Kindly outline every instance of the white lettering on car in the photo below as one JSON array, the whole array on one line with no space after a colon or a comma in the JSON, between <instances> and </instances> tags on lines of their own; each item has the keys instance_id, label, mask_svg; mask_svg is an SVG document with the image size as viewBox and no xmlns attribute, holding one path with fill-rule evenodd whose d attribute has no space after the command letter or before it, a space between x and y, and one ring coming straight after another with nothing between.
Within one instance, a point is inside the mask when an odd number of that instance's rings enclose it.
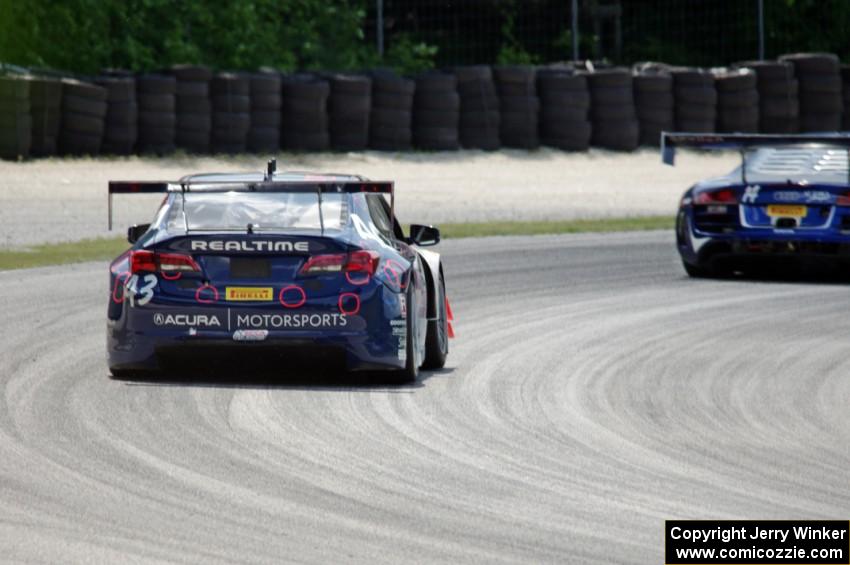
<instances>
[{"instance_id":1,"label":"white lettering on car","mask_svg":"<svg viewBox=\"0 0 850 565\"><path fill-rule=\"evenodd\" d=\"M248 240L235 241L235 240L224 241L226 240L191 240L190 247L192 251L233 251L256 252L298 252L309 253L309 241L294 241Z\"/></svg>"},{"instance_id":2,"label":"white lettering on car","mask_svg":"<svg viewBox=\"0 0 850 565\"><path fill-rule=\"evenodd\" d=\"M125 294L129 299L131 307L137 306L143 306L149 303L152 299L154 295L154 289L158 282L156 275L150 274L140 277L134 274L127 281L125 288Z\"/></svg>"},{"instance_id":3,"label":"white lettering on car","mask_svg":"<svg viewBox=\"0 0 850 565\"><path fill-rule=\"evenodd\" d=\"M236 328L272 328L276 329L283 328L314 328L337 327L344 327L348 324L347 315L338 313L326 314L236 314Z\"/></svg>"},{"instance_id":4,"label":"white lettering on car","mask_svg":"<svg viewBox=\"0 0 850 565\"><path fill-rule=\"evenodd\" d=\"M754 185L750 186L746 186L744 194L741 200L742 203L755 203L761 189L760 185Z\"/></svg>"},{"instance_id":5,"label":"white lettering on car","mask_svg":"<svg viewBox=\"0 0 850 565\"><path fill-rule=\"evenodd\" d=\"M153 319L155 325L160 326L194 326L217 327L221 327L221 323L217 316L213 315L193 314L164 314L159 312L154 314Z\"/></svg>"}]
</instances>

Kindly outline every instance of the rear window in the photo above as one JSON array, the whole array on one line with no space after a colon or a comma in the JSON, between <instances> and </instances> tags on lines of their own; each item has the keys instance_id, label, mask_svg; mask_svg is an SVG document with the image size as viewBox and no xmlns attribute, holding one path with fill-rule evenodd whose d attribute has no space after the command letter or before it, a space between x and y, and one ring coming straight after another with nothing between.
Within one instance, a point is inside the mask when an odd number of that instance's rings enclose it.
<instances>
[{"instance_id":1,"label":"rear window","mask_svg":"<svg viewBox=\"0 0 850 565\"><path fill-rule=\"evenodd\" d=\"M172 231L181 231L186 227L192 231L215 230L245 230L250 223L254 231L274 231L298 229L319 229L323 223L326 230L338 230L343 226L347 213L346 194L323 194L322 199L322 222L320 222L318 196L314 193L267 193L238 191L240 192L186 193L183 199L176 197L167 217L167 230ZM183 210L186 220L184 225Z\"/></svg>"}]
</instances>

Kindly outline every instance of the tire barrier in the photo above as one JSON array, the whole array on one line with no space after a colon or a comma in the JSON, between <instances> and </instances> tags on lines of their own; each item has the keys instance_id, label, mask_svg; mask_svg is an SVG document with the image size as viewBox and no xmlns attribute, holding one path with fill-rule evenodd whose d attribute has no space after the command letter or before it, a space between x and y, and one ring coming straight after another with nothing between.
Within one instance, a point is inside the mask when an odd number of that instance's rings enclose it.
<instances>
[{"instance_id":1,"label":"tire barrier","mask_svg":"<svg viewBox=\"0 0 850 565\"><path fill-rule=\"evenodd\" d=\"M639 126L634 99L633 77L629 69L621 68L612 68L588 73L587 78L590 92L592 129L591 143L596 146L623 151L635 150L639 144Z\"/></svg>"},{"instance_id":2,"label":"tire barrier","mask_svg":"<svg viewBox=\"0 0 850 565\"><path fill-rule=\"evenodd\" d=\"M413 134L412 123L415 84L413 80L400 77L389 71L372 72L372 86L371 109L369 131L369 147L377 150L400 151L412 149Z\"/></svg>"},{"instance_id":3,"label":"tire barrier","mask_svg":"<svg viewBox=\"0 0 850 565\"><path fill-rule=\"evenodd\" d=\"M582 151L587 149L590 143L592 128L589 118L590 100L586 76L574 72L565 68L550 68L537 71L537 90L540 102L540 114L539 127L541 142L544 145L568 151Z\"/></svg>"},{"instance_id":4,"label":"tire barrier","mask_svg":"<svg viewBox=\"0 0 850 565\"><path fill-rule=\"evenodd\" d=\"M659 146L661 132L675 130L675 101L673 91L673 78L667 66L651 64L635 65L633 79L634 97L640 132L640 145Z\"/></svg>"},{"instance_id":5,"label":"tire barrier","mask_svg":"<svg viewBox=\"0 0 850 565\"><path fill-rule=\"evenodd\" d=\"M222 72L213 76L210 85L210 90L212 105L212 123L211 144L213 152L232 154L245 152L247 148L247 138L250 127L251 100L250 95L250 81L248 77L241 74L226 72Z\"/></svg>"},{"instance_id":6,"label":"tire barrier","mask_svg":"<svg viewBox=\"0 0 850 565\"><path fill-rule=\"evenodd\" d=\"M382 68L362 74L318 73L283 74L268 68L252 73L214 72L200 65L176 65L165 71L136 75L128 71L104 70L100 76L84 81L41 70L39 77L17 67L7 67L0 79L0 158L19 159L27 156L170 153L177 147L196 154L252 152L350 150L406 151L415 147L428 150L535 148L542 144L562 150L581 151L591 145L629 151L639 144L657 146L662 131L783 133L850 130L850 65L841 67L836 56L828 53L795 53L770 61L743 61L725 69L678 68L661 63L637 63L630 70L596 64L559 63L547 66L464 66L445 71L429 71L409 79Z\"/></svg>"},{"instance_id":7,"label":"tire barrier","mask_svg":"<svg viewBox=\"0 0 850 565\"><path fill-rule=\"evenodd\" d=\"M280 146L281 114L281 79L280 74L274 71L265 71L249 75L251 104L250 124L247 139L247 144L249 151L257 153L273 153L279 150Z\"/></svg>"},{"instance_id":8,"label":"tire barrier","mask_svg":"<svg viewBox=\"0 0 850 565\"><path fill-rule=\"evenodd\" d=\"M330 147L327 106L331 86L326 81L310 74L296 74L282 77L281 84L282 101L281 110L281 148L299 151L324 151Z\"/></svg>"},{"instance_id":9,"label":"tire barrier","mask_svg":"<svg viewBox=\"0 0 850 565\"><path fill-rule=\"evenodd\" d=\"M842 85L838 56L826 53L798 53L780 56L779 61L786 61L794 65L794 72L799 84L800 132L833 131L841 128L843 106Z\"/></svg>"},{"instance_id":10,"label":"tire barrier","mask_svg":"<svg viewBox=\"0 0 850 565\"><path fill-rule=\"evenodd\" d=\"M32 122L30 114L30 91L31 81L27 78L0 78L0 157L7 159L25 158L29 156L32 143Z\"/></svg>"},{"instance_id":11,"label":"tire barrier","mask_svg":"<svg viewBox=\"0 0 850 565\"><path fill-rule=\"evenodd\" d=\"M107 93L106 100L107 106L101 152L106 154L121 155L129 155L133 153L138 139L138 106L136 96L136 83L135 78L127 74L116 74L98 77L94 82L105 89Z\"/></svg>"},{"instance_id":12,"label":"tire barrier","mask_svg":"<svg viewBox=\"0 0 850 565\"><path fill-rule=\"evenodd\" d=\"M327 77L330 88L328 103L329 131L331 146L334 150L353 151L365 150L368 146L369 140L369 120L372 104L371 100L372 82L368 76L347 74L332 74Z\"/></svg>"},{"instance_id":13,"label":"tire barrier","mask_svg":"<svg viewBox=\"0 0 850 565\"><path fill-rule=\"evenodd\" d=\"M842 130L847 131L850 127L850 65L842 65L840 71L842 82L842 96L843 102L842 125Z\"/></svg>"},{"instance_id":14,"label":"tire barrier","mask_svg":"<svg viewBox=\"0 0 850 565\"><path fill-rule=\"evenodd\" d=\"M670 72L673 78L673 89L675 105L675 126L677 131L700 133L714 133L717 115L717 93L714 81L714 77L708 70L695 68L672 68Z\"/></svg>"},{"instance_id":15,"label":"tire barrier","mask_svg":"<svg viewBox=\"0 0 850 565\"><path fill-rule=\"evenodd\" d=\"M429 150L456 150L460 147L459 136L460 97L457 91L457 80L453 74L442 72L429 72L418 75L415 80L413 123L413 136L415 145L419 148Z\"/></svg>"},{"instance_id":16,"label":"tire barrier","mask_svg":"<svg viewBox=\"0 0 850 565\"><path fill-rule=\"evenodd\" d=\"M104 135L105 119L107 111L107 89L93 84L71 79L62 79L62 107L58 145L59 153L65 155L99 155Z\"/></svg>"},{"instance_id":17,"label":"tire barrier","mask_svg":"<svg viewBox=\"0 0 850 565\"><path fill-rule=\"evenodd\" d=\"M500 134L500 121L499 98L493 78L493 74L489 65L459 67L454 69L460 101L459 130L459 139L462 147L467 148L489 150L495 150L501 147Z\"/></svg>"},{"instance_id":18,"label":"tire barrier","mask_svg":"<svg viewBox=\"0 0 850 565\"><path fill-rule=\"evenodd\" d=\"M759 94L757 88L757 77L754 71L744 68L730 70L719 70L714 73L718 104L717 109L718 119L716 128L718 132L731 133L757 133L759 129Z\"/></svg>"},{"instance_id":19,"label":"tire barrier","mask_svg":"<svg viewBox=\"0 0 850 565\"><path fill-rule=\"evenodd\" d=\"M794 66L789 62L767 61L746 61L736 64L737 67L749 68L756 73L759 98L759 131L763 133L784 134L799 132L799 113L798 82L794 75Z\"/></svg>"},{"instance_id":20,"label":"tire barrier","mask_svg":"<svg viewBox=\"0 0 850 565\"><path fill-rule=\"evenodd\" d=\"M536 68L529 66L518 65L514 66L494 66L493 70L496 86L499 96L500 118L500 137L502 145L506 147L526 149L534 149L540 146L539 126L540 102L537 95L536 74Z\"/></svg>"},{"instance_id":21,"label":"tire barrier","mask_svg":"<svg viewBox=\"0 0 850 565\"><path fill-rule=\"evenodd\" d=\"M137 151L142 153L166 154L175 151L176 127L176 88L177 82L174 76L156 73L140 75L136 79L136 91L138 110L138 132Z\"/></svg>"},{"instance_id":22,"label":"tire barrier","mask_svg":"<svg viewBox=\"0 0 850 565\"><path fill-rule=\"evenodd\" d=\"M35 78L29 79L30 93L30 113L32 126L30 154L34 156L48 156L55 155L58 150L58 139L61 115L62 85L58 79L50 78Z\"/></svg>"},{"instance_id":23,"label":"tire barrier","mask_svg":"<svg viewBox=\"0 0 850 565\"><path fill-rule=\"evenodd\" d=\"M212 105L210 97L210 82L213 75L212 70L204 66L182 65L176 65L170 68L170 74L176 78L176 122L175 145L191 153L209 153L211 146L212 122Z\"/></svg>"}]
</instances>

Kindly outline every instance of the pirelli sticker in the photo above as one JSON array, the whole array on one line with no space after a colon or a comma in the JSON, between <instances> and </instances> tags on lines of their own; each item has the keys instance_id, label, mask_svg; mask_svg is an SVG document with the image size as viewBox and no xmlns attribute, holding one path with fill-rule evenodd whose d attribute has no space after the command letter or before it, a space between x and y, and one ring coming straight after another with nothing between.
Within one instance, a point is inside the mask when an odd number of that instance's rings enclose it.
<instances>
[{"instance_id":1,"label":"pirelli sticker","mask_svg":"<svg viewBox=\"0 0 850 565\"><path fill-rule=\"evenodd\" d=\"M225 297L227 301L270 301L274 299L273 287L226 287Z\"/></svg>"}]
</instances>

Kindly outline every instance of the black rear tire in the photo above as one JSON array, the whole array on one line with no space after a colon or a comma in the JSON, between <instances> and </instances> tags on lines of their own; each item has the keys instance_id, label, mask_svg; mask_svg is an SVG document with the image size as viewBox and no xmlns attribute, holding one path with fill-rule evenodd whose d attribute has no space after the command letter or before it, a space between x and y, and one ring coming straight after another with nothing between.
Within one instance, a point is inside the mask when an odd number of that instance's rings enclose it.
<instances>
[{"instance_id":1,"label":"black rear tire","mask_svg":"<svg viewBox=\"0 0 850 565\"><path fill-rule=\"evenodd\" d=\"M717 275L712 267L704 265L694 265L685 261L682 262L685 271L691 278L716 278Z\"/></svg>"},{"instance_id":2,"label":"black rear tire","mask_svg":"<svg viewBox=\"0 0 850 565\"><path fill-rule=\"evenodd\" d=\"M439 278L439 287L437 296L435 298L436 319L428 322L426 341L425 358L422 368L429 370L439 369L444 367L448 353L448 324L446 303L445 282L441 271Z\"/></svg>"},{"instance_id":3,"label":"black rear tire","mask_svg":"<svg viewBox=\"0 0 850 565\"><path fill-rule=\"evenodd\" d=\"M128 381L137 380L152 380L157 374L153 371L149 371L133 369L120 369L110 368L110 378L114 380Z\"/></svg>"}]
</instances>

